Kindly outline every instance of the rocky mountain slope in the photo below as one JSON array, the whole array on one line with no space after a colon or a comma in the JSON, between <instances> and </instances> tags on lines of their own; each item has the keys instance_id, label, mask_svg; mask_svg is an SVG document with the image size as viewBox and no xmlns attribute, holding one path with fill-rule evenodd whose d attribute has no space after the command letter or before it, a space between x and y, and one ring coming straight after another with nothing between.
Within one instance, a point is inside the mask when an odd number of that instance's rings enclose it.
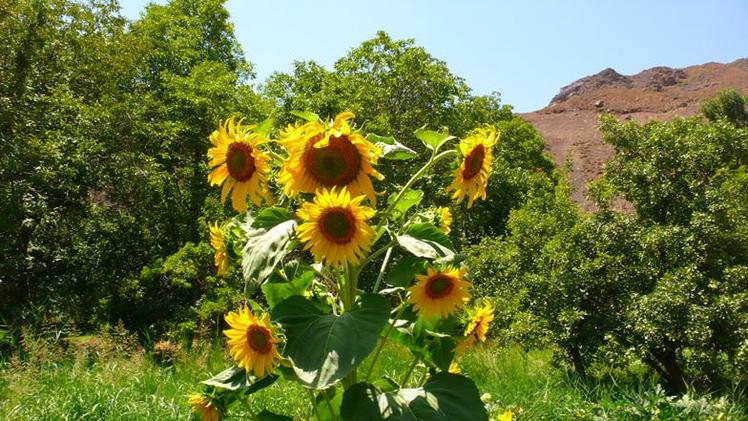
<instances>
[{"instance_id":1,"label":"rocky mountain slope","mask_svg":"<svg viewBox=\"0 0 748 421\"><path fill-rule=\"evenodd\" d=\"M598 115L603 112L611 113L622 119L632 119L639 122L653 120L667 120L677 116L690 116L698 113L701 101L714 95L721 89L734 88L744 95L748 94L748 57L727 64L711 63L679 69L664 67L655 67L631 76L622 75L609 68L594 75L582 78L561 89L548 106L538 111L522 114L524 118L536 127L546 140L547 148L558 165L562 165L566 159L570 159L573 167L571 177L575 188L575 200L587 208L590 204L584 200L583 186L585 182L595 178L601 174L606 160L611 157L613 149L601 141L597 128Z\"/></svg>"}]
</instances>

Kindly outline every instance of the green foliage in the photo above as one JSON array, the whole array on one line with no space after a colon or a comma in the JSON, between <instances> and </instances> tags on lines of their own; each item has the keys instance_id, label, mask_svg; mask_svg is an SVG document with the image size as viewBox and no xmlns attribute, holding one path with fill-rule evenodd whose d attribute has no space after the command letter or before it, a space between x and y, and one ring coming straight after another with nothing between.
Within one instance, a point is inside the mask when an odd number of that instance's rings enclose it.
<instances>
[{"instance_id":1,"label":"green foliage","mask_svg":"<svg viewBox=\"0 0 748 421\"><path fill-rule=\"evenodd\" d=\"M708 123L695 119L676 119L668 123L652 122L639 126L604 117L601 126L605 140L616 147L616 154L606 168L605 177L596 185L599 200L611 200L619 195L632 203L636 214L614 212L610 203L600 202L601 212L580 215L562 182L553 194L544 189L532 191L522 207L510 213L505 237L485 241L469 250L469 264L480 292L497 297L497 324L502 327L500 336L530 343L553 343L582 377L597 361L625 365L634 359L644 362L674 390L684 392L688 384L718 388L745 381L746 305L747 288L745 278L747 262L745 221L748 214L746 166L748 159L748 132L723 121Z\"/></svg>"},{"instance_id":2,"label":"green foliage","mask_svg":"<svg viewBox=\"0 0 748 421\"><path fill-rule=\"evenodd\" d=\"M136 281L143 266L154 266L189 242L207 237L197 220L206 212L214 219L222 213L207 197L211 189L205 182L204 157L206 137L220 119L238 112L258 119L267 112L262 102L246 83L252 74L239 49L221 1L201 2L175 1L165 6L150 5L143 17L131 26L120 16L116 2L28 1L9 2L0 29L8 59L0 62L0 121L3 150L0 156L0 203L6 213L0 224L1 317L11 320L30 319L29 309L40 305L65 315L89 330L101 321L127 320L130 328L145 328L154 322L133 309L145 287ZM178 315L161 312L159 320L179 319ZM197 306L194 300L183 307Z\"/></svg>"},{"instance_id":3,"label":"green foliage","mask_svg":"<svg viewBox=\"0 0 748 421\"><path fill-rule=\"evenodd\" d=\"M364 294L354 309L340 315L330 314L321 311L310 301L298 296L291 297L277 305L272 312L272 316L286 331L288 342L284 353L291 359L296 376L305 386L317 389L325 389L346 377L375 348L380 332L387 322L390 309L389 303L380 295Z\"/></svg>"},{"instance_id":4,"label":"green foliage","mask_svg":"<svg viewBox=\"0 0 748 421\"><path fill-rule=\"evenodd\" d=\"M464 377L448 373L439 373L431 378L421 388L409 389L401 389L391 392L383 391L371 384L361 383L354 385L345 392L341 408L341 414L344 420L372 419L415 420L467 420L487 419L487 415L478 391L474 384Z\"/></svg>"},{"instance_id":5,"label":"green foliage","mask_svg":"<svg viewBox=\"0 0 748 421\"><path fill-rule=\"evenodd\" d=\"M704 101L701 106L701 111L707 119L713 122L723 119L738 127L743 127L748 125L748 110L746 107L746 99L733 89L728 89L720 92L713 98Z\"/></svg>"}]
</instances>

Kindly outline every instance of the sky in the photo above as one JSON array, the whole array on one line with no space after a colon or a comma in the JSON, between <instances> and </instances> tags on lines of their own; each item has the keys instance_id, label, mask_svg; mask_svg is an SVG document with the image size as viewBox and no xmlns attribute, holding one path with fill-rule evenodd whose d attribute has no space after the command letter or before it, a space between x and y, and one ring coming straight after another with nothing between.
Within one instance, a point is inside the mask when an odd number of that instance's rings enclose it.
<instances>
[{"instance_id":1,"label":"sky","mask_svg":"<svg viewBox=\"0 0 748 421\"><path fill-rule=\"evenodd\" d=\"M228 0L226 5L235 26L235 34L248 60L253 63L260 84L275 71L290 72L296 60L313 60L330 69L337 60L365 40L373 38L378 30L384 30L396 39L413 38L433 56L446 62L452 73L463 78L477 95L500 92L503 103L512 105L517 112L526 112L543 108L562 87L578 79L610 67L623 74L633 74L654 66L684 67L709 62L725 63L748 56L748 0L651 0L647 1L573 0L516 1L512 0L418 0L340 1L318 0ZM130 19L138 19L149 0L121 0L123 14Z\"/></svg>"}]
</instances>

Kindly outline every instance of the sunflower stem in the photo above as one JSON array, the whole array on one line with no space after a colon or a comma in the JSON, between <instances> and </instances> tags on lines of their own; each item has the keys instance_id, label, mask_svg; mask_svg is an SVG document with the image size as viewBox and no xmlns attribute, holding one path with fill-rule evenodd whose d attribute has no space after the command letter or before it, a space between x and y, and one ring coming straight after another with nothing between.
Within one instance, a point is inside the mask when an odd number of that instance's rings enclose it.
<instances>
[{"instance_id":1,"label":"sunflower stem","mask_svg":"<svg viewBox=\"0 0 748 421\"><path fill-rule=\"evenodd\" d=\"M355 268L353 271L347 263L341 270L342 279L344 279L345 297L343 304L344 304L343 312L350 311L354 308L355 303L357 288L358 271ZM357 367L355 367L343 380L344 389L347 389L357 382Z\"/></svg>"},{"instance_id":2,"label":"sunflower stem","mask_svg":"<svg viewBox=\"0 0 748 421\"><path fill-rule=\"evenodd\" d=\"M373 253L363 260L358 268L359 272L369 263L375 259L380 255L390 249L397 244L397 240L393 239L387 244Z\"/></svg>"},{"instance_id":3,"label":"sunflower stem","mask_svg":"<svg viewBox=\"0 0 748 421\"><path fill-rule=\"evenodd\" d=\"M432 167L443 158L455 153L455 150L450 149L436 155L436 151L433 152L430 158L422 168L413 175L398 193L394 200L381 215L379 222L374 232L378 231L386 219L401 199L407 190Z\"/></svg>"},{"instance_id":4,"label":"sunflower stem","mask_svg":"<svg viewBox=\"0 0 748 421\"><path fill-rule=\"evenodd\" d=\"M412 373L417 365L421 360L421 356L414 356L414 359L400 384L404 387L409 379Z\"/></svg>"},{"instance_id":5,"label":"sunflower stem","mask_svg":"<svg viewBox=\"0 0 748 421\"><path fill-rule=\"evenodd\" d=\"M317 420L321 420L321 418L317 409L316 402L313 391L311 389L307 389L310 399L312 406L312 412Z\"/></svg>"},{"instance_id":6,"label":"sunflower stem","mask_svg":"<svg viewBox=\"0 0 748 421\"><path fill-rule=\"evenodd\" d=\"M391 332L394 328L395 324L401 315L405 308L405 304L406 303L402 302L399 307L397 312L395 316L391 321L384 335L380 340L377 348L366 376L364 381L368 382L372 374L377 361L380 354Z\"/></svg>"},{"instance_id":7,"label":"sunflower stem","mask_svg":"<svg viewBox=\"0 0 748 421\"><path fill-rule=\"evenodd\" d=\"M337 421L337 418L334 410L330 400L325 391L320 392L323 396L327 404L331 417L333 421Z\"/></svg>"},{"instance_id":8,"label":"sunflower stem","mask_svg":"<svg viewBox=\"0 0 748 421\"><path fill-rule=\"evenodd\" d=\"M394 247L388 247L383 262L380 268L379 273L376 280L373 288L373 292L376 293L379 291L380 284L383 278L386 267L389 263L392 253Z\"/></svg>"}]
</instances>

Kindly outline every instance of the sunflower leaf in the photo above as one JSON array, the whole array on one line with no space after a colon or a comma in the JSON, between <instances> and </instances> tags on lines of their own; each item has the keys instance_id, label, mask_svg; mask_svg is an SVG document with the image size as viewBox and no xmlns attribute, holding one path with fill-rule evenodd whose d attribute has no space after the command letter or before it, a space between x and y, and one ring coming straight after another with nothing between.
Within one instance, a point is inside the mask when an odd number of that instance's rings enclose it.
<instances>
[{"instance_id":1,"label":"sunflower leaf","mask_svg":"<svg viewBox=\"0 0 748 421\"><path fill-rule=\"evenodd\" d=\"M433 259L450 259L455 253L451 250L452 246L451 240L448 237L432 224L426 223L419 223L409 227L406 233L397 237L398 244L407 251L418 257Z\"/></svg>"},{"instance_id":2,"label":"sunflower leaf","mask_svg":"<svg viewBox=\"0 0 748 421\"><path fill-rule=\"evenodd\" d=\"M381 136L374 134L369 134L368 139L375 142L375 146L381 149L382 153L382 158L392 160L408 160L419 156L416 152L400 143L391 136Z\"/></svg>"},{"instance_id":3,"label":"sunflower leaf","mask_svg":"<svg viewBox=\"0 0 748 421\"><path fill-rule=\"evenodd\" d=\"M424 195L423 191L416 189L407 189L403 194L394 209L395 211L401 215L403 215L411 208L419 203L423 200ZM394 201L398 193L392 193L388 198L388 205L391 205Z\"/></svg>"},{"instance_id":4,"label":"sunflower leaf","mask_svg":"<svg viewBox=\"0 0 748 421\"><path fill-rule=\"evenodd\" d=\"M486 410L480 399L479 391L472 380L460 375L442 372L432 376L423 387L400 389L386 393L372 384L364 383L355 384L345 391L341 408L342 419L387 419L410 420L446 420L479 421L488 419Z\"/></svg>"},{"instance_id":5,"label":"sunflower leaf","mask_svg":"<svg viewBox=\"0 0 748 421\"><path fill-rule=\"evenodd\" d=\"M302 111L294 110L290 112L290 113L295 116L305 120L309 122L316 122L320 120L320 118L317 114L310 112L306 111Z\"/></svg>"},{"instance_id":6,"label":"sunflower leaf","mask_svg":"<svg viewBox=\"0 0 748 421\"><path fill-rule=\"evenodd\" d=\"M394 145L399 143L391 136L382 136L372 133L370 133L366 136L369 141L371 141L375 143L380 143L390 145Z\"/></svg>"},{"instance_id":7,"label":"sunflower leaf","mask_svg":"<svg viewBox=\"0 0 748 421\"><path fill-rule=\"evenodd\" d=\"M315 276L315 272L308 266L303 267L298 261L292 261L283 270L283 277L275 273L271 275L269 281L263 284L261 288L268 304L271 309L276 305L287 298L294 295L303 295L312 282Z\"/></svg>"},{"instance_id":8,"label":"sunflower leaf","mask_svg":"<svg viewBox=\"0 0 748 421\"><path fill-rule=\"evenodd\" d=\"M243 389L242 392L246 395L256 392L264 388L269 386L278 379L278 375L269 375L262 378L258 378L251 374L249 374L243 369L236 366L232 366L209 379L201 382L202 383L211 386L232 391Z\"/></svg>"},{"instance_id":9,"label":"sunflower leaf","mask_svg":"<svg viewBox=\"0 0 748 421\"><path fill-rule=\"evenodd\" d=\"M270 207L264 209L257 213L252 223L252 227L269 229L283 222L293 219L293 215L291 211L287 209L278 207Z\"/></svg>"},{"instance_id":10,"label":"sunflower leaf","mask_svg":"<svg viewBox=\"0 0 748 421\"><path fill-rule=\"evenodd\" d=\"M407 230L406 233L416 238L423 240L430 240L438 243L443 246L451 249L453 246L450 238L434 225L430 223L419 223L410 225Z\"/></svg>"},{"instance_id":11,"label":"sunflower leaf","mask_svg":"<svg viewBox=\"0 0 748 421\"><path fill-rule=\"evenodd\" d=\"M276 414L267 410L268 409L264 409L259 413L257 414L256 418L260 421L293 421L293 418L283 415Z\"/></svg>"},{"instance_id":12,"label":"sunflower leaf","mask_svg":"<svg viewBox=\"0 0 748 421\"><path fill-rule=\"evenodd\" d=\"M264 282L272 273L288 251L288 245L292 237L297 223L293 220L284 221L268 228L254 227L255 217L248 211L246 223L241 225L246 235L246 241L242 255L242 266L245 282L251 282L258 285Z\"/></svg>"},{"instance_id":13,"label":"sunflower leaf","mask_svg":"<svg viewBox=\"0 0 748 421\"><path fill-rule=\"evenodd\" d=\"M261 134L268 135L273 126L274 120L271 116L259 124L254 130L255 133Z\"/></svg>"},{"instance_id":14,"label":"sunflower leaf","mask_svg":"<svg viewBox=\"0 0 748 421\"><path fill-rule=\"evenodd\" d=\"M429 149L438 151L442 145L451 140L456 138L446 133L438 132L430 130L423 129L419 129L415 131L415 136Z\"/></svg>"},{"instance_id":15,"label":"sunflower leaf","mask_svg":"<svg viewBox=\"0 0 748 421\"><path fill-rule=\"evenodd\" d=\"M287 342L284 352L293 363L293 368L299 381L307 387L315 389L324 389L338 382L355 369L374 348L378 340L381 331L387 322L390 311L389 301L378 294L364 294L354 308L339 315L325 313L318 309L312 301L300 296L293 296L276 305L272 312L272 319L282 325L286 332Z\"/></svg>"},{"instance_id":16,"label":"sunflower leaf","mask_svg":"<svg viewBox=\"0 0 748 421\"><path fill-rule=\"evenodd\" d=\"M424 263L423 259L410 255L406 255L394 265L385 278L387 283L395 287L406 287L414 280L417 273L423 271Z\"/></svg>"}]
</instances>

